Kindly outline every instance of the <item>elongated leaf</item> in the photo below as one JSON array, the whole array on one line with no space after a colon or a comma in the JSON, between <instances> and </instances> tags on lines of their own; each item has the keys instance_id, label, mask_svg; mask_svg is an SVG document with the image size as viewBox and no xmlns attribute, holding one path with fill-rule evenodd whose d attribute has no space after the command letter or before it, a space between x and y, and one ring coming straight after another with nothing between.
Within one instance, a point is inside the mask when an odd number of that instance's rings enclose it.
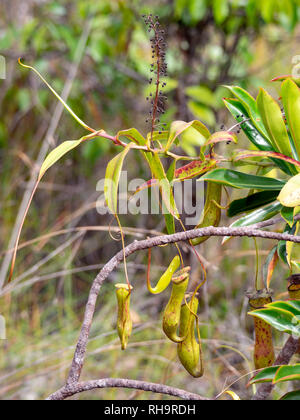
<instances>
[{"instance_id":1,"label":"elongated leaf","mask_svg":"<svg viewBox=\"0 0 300 420\"><path fill-rule=\"evenodd\" d=\"M300 301L298 300L292 300L288 301L288 304L297 310L299 313L300 315Z\"/></svg>"},{"instance_id":2,"label":"elongated leaf","mask_svg":"<svg viewBox=\"0 0 300 420\"><path fill-rule=\"evenodd\" d=\"M171 185L175 177L176 169L176 160L173 160L168 170L166 175L168 180L170 183Z\"/></svg>"},{"instance_id":3,"label":"elongated leaf","mask_svg":"<svg viewBox=\"0 0 300 420\"><path fill-rule=\"evenodd\" d=\"M274 328L280 331L295 335L295 336L300 338L300 321L295 315L288 311L278 308L266 307L266 308L253 311L248 314L254 316L258 318L263 320Z\"/></svg>"},{"instance_id":4,"label":"elongated leaf","mask_svg":"<svg viewBox=\"0 0 300 420\"><path fill-rule=\"evenodd\" d=\"M202 175L213 169L216 165L218 161L214 159L208 159L204 161L200 160L198 161L194 161L182 167L177 169L175 172L175 181L183 181L187 179L191 179Z\"/></svg>"},{"instance_id":5,"label":"elongated leaf","mask_svg":"<svg viewBox=\"0 0 300 420\"><path fill-rule=\"evenodd\" d=\"M286 183L283 181L266 177L251 175L244 173L236 171L220 168L218 168L206 174L198 180L201 181L208 181L215 182L235 188L240 189L245 188L249 189L264 190L281 190Z\"/></svg>"},{"instance_id":6,"label":"elongated leaf","mask_svg":"<svg viewBox=\"0 0 300 420\"><path fill-rule=\"evenodd\" d=\"M233 159L235 161L252 158L258 157L259 158L274 158L280 160L282 160L295 166L299 168L300 168L300 162L290 157L277 152L267 151L251 151L246 150L244 151L239 151L234 154Z\"/></svg>"},{"instance_id":7,"label":"elongated leaf","mask_svg":"<svg viewBox=\"0 0 300 420\"><path fill-rule=\"evenodd\" d=\"M300 249L300 245L296 243L288 241L286 244L287 260L288 263L290 267L292 267L293 262L298 263L300 262L299 257L300 259L300 253L299 255ZM298 223L296 223L295 235L296 237L299 233L300 225L299 221Z\"/></svg>"},{"instance_id":8,"label":"elongated leaf","mask_svg":"<svg viewBox=\"0 0 300 420\"><path fill-rule=\"evenodd\" d=\"M287 207L283 207L281 211L281 215L285 221L289 224L290 227L292 227L294 223L294 208Z\"/></svg>"},{"instance_id":9,"label":"elongated leaf","mask_svg":"<svg viewBox=\"0 0 300 420\"><path fill-rule=\"evenodd\" d=\"M275 150L287 156L292 156L292 151L288 135L280 107L276 101L263 89L260 90L257 100L257 104L262 120L267 131L272 144Z\"/></svg>"},{"instance_id":10,"label":"elongated leaf","mask_svg":"<svg viewBox=\"0 0 300 420\"><path fill-rule=\"evenodd\" d=\"M143 146L147 144L147 142L145 138L140 134L138 130L134 128L130 128L130 129L119 131L116 136L119 141L120 137L124 137L130 140L130 142L133 142L137 144L138 145Z\"/></svg>"},{"instance_id":11,"label":"elongated leaf","mask_svg":"<svg viewBox=\"0 0 300 420\"><path fill-rule=\"evenodd\" d=\"M285 114L292 137L297 151L297 154L300 158L300 92L299 87L291 80L289 79L282 84L282 101L284 106Z\"/></svg>"},{"instance_id":12,"label":"elongated leaf","mask_svg":"<svg viewBox=\"0 0 300 420\"><path fill-rule=\"evenodd\" d=\"M254 125L259 132L269 141L269 136L263 123L260 112L259 112L257 104L254 98L246 91L240 87L236 86L226 86L237 99L239 99L243 106L246 110Z\"/></svg>"},{"instance_id":13,"label":"elongated leaf","mask_svg":"<svg viewBox=\"0 0 300 420\"><path fill-rule=\"evenodd\" d=\"M283 382L291 381L296 380L300 380L300 364L295 364L297 365L289 365L281 366L277 371L273 380L273 384L277 384Z\"/></svg>"},{"instance_id":14,"label":"elongated leaf","mask_svg":"<svg viewBox=\"0 0 300 420\"><path fill-rule=\"evenodd\" d=\"M273 366L275 367L269 367L262 370L249 381L248 386L251 385L262 383L274 382L273 381L273 380L278 370L278 366Z\"/></svg>"},{"instance_id":15,"label":"elongated leaf","mask_svg":"<svg viewBox=\"0 0 300 420\"><path fill-rule=\"evenodd\" d=\"M115 215L117 214L118 192L120 177L124 160L130 149L134 143L130 143L123 151L112 159L108 164L106 170L104 186L104 193L107 204L111 212Z\"/></svg>"},{"instance_id":16,"label":"elongated leaf","mask_svg":"<svg viewBox=\"0 0 300 420\"><path fill-rule=\"evenodd\" d=\"M81 139L72 141L66 141L61 144L49 153L49 154L46 158L41 167L39 175L39 180L42 180L41 179L48 169L50 168L65 155L70 151L74 149L78 146L84 141L86 140L86 137L82 137Z\"/></svg>"},{"instance_id":17,"label":"elongated leaf","mask_svg":"<svg viewBox=\"0 0 300 420\"><path fill-rule=\"evenodd\" d=\"M266 289L269 290L270 288L271 281L274 271L279 260L278 254L277 251L277 246L275 246L268 255L265 263L263 266L263 279Z\"/></svg>"},{"instance_id":18,"label":"elongated leaf","mask_svg":"<svg viewBox=\"0 0 300 420\"><path fill-rule=\"evenodd\" d=\"M241 126L241 127L248 138L259 150L264 151L274 151L270 141L266 139L254 125L252 121L248 121L249 115L246 110L243 106L238 99L223 99L225 105L230 112L238 123L245 121ZM284 162L276 159L272 159L274 162L281 170L290 175L297 173L296 169Z\"/></svg>"},{"instance_id":19,"label":"elongated leaf","mask_svg":"<svg viewBox=\"0 0 300 420\"><path fill-rule=\"evenodd\" d=\"M300 205L300 173L289 180L286 184L281 191L279 196L278 199L284 207L291 207L293 208L296 207Z\"/></svg>"},{"instance_id":20,"label":"elongated leaf","mask_svg":"<svg viewBox=\"0 0 300 420\"><path fill-rule=\"evenodd\" d=\"M206 126L199 121L195 120L188 123L183 121L175 121L171 124L169 136L168 141L166 147L166 151L168 151L174 142L178 137L181 134L186 130L191 127L195 129L206 139L210 138L210 133Z\"/></svg>"},{"instance_id":21,"label":"elongated leaf","mask_svg":"<svg viewBox=\"0 0 300 420\"><path fill-rule=\"evenodd\" d=\"M96 131L91 128L78 117L74 112L61 97L48 83L44 78L34 67L27 65L23 64L19 58L19 64L23 67L31 70L34 71L45 84L56 97L61 103L64 107L80 125L89 131L93 131L92 132Z\"/></svg>"},{"instance_id":22,"label":"elongated leaf","mask_svg":"<svg viewBox=\"0 0 300 420\"><path fill-rule=\"evenodd\" d=\"M175 170L175 177L173 178L173 182L182 182L185 180L195 178L200 176L213 169L216 165L218 161L214 159L208 159L204 161L200 160L191 162L190 163L182 167ZM145 189L153 187L158 185L158 181L156 179L152 179L144 183L134 192L137 193ZM279 194L277 193L276 197Z\"/></svg>"},{"instance_id":23,"label":"elongated leaf","mask_svg":"<svg viewBox=\"0 0 300 420\"><path fill-rule=\"evenodd\" d=\"M221 142L234 143L236 144L238 141L237 136L234 132L224 131L220 131L222 132L217 132L213 134L206 140L205 145L216 144Z\"/></svg>"},{"instance_id":24,"label":"elongated leaf","mask_svg":"<svg viewBox=\"0 0 300 420\"><path fill-rule=\"evenodd\" d=\"M167 178L164 168L159 157L157 153L152 154L151 169L155 177L159 182L159 186L161 190L163 202L170 214L172 214L175 218L179 218L178 210L177 210L174 198L172 189L170 183Z\"/></svg>"},{"instance_id":25,"label":"elongated leaf","mask_svg":"<svg viewBox=\"0 0 300 420\"><path fill-rule=\"evenodd\" d=\"M299 316L300 318L300 302L295 301L277 301L269 304L268 303L268 307L272 308L281 309L285 310L292 313L293 315L297 317ZM295 305L296 302L297 305Z\"/></svg>"},{"instance_id":26,"label":"elongated leaf","mask_svg":"<svg viewBox=\"0 0 300 420\"><path fill-rule=\"evenodd\" d=\"M253 120L249 121L250 117L248 112L239 99L228 98L224 98L223 101L225 105L229 111L233 116L238 123L244 121L241 127L251 142L260 150L267 150L272 151L273 149L271 144L268 138L263 135L256 127L253 123Z\"/></svg>"},{"instance_id":27,"label":"elongated leaf","mask_svg":"<svg viewBox=\"0 0 300 420\"><path fill-rule=\"evenodd\" d=\"M300 87L300 78L295 78L291 75L284 75L276 77L271 80L273 82L283 82L287 80L291 80L297 85Z\"/></svg>"},{"instance_id":28,"label":"elongated leaf","mask_svg":"<svg viewBox=\"0 0 300 420\"><path fill-rule=\"evenodd\" d=\"M232 227L239 227L250 226L256 223L271 219L273 217L279 213L282 208L282 205L278 202L276 202L272 204L261 209L256 210L241 218L237 220L229 226ZM231 237L224 237L222 244L225 244L230 238Z\"/></svg>"},{"instance_id":29,"label":"elongated leaf","mask_svg":"<svg viewBox=\"0 0 300 420\"><path fill-rule=\"evenodd\" d=\"M161 161L157 153L145 153L147 157L151 171L156 181L153 185L158 185L161 193L163 205L163 211L165 219L168 234L172 234L175 233L175 225L174 218L179 219L180 217L176 205L173 193L172 187L168 179Z\"/></svg>"},{"instance_id":30,"label":"elongated leaf","mask_svg":"<svg viewBox=\"0 0 300 420\"><path fill-rule=\"evenodd\" d=\"M241 213L246 212L259 208L275 201L276 201L278 195L278 191L274 191L264 191L252 194L244 198L236 200L230 203L227 213L228 217L233 217Z\"/></svg>"},{"instance_id":31,"label":"elongated leaf","mask_svg":"<svg viewBox=\"0 0 300 420\"><path fill-rule=\"evenodd\" d=\"M277 251L280 258L285 264L290 265L288 264L287 255L287 242L285 241L279 241L279 242L277 246ZM288 223L285 228L284 233L288 233L289 234L294 235L296 230L296 224L293 225L293 227L290 227Z\"/></svg>"},{"instance_id":32,"label":"elongated leaf","mask_svg":"<svg viewBox=\"0 0 300 420\"><path fill-rule=\"evenodd\" d=\"M295 390L297 391L292 391L284 395L280 400L285 401L300 401L300 390Z\"/></svg>"}]
</instances>

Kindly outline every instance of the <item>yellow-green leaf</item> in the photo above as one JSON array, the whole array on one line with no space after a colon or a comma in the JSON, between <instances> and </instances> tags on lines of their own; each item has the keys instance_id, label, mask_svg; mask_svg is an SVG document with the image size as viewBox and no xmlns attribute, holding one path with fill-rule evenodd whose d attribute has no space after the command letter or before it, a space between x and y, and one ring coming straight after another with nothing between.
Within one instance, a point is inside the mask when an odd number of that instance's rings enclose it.
<instances>
[{"instance_id":1,"label":"yellow-green leaf","mask_svg":"<svg viewBox=\"0 0 300 420\"><path fill-rule=\"evenodd\" d=\"M297 153L300 159L300 91L298 86L291 79L287 79L282 85L282 90L281 88L282 96L282 100L284 107L286 117L295 146Z\"/></svg>"},{"instance_id":2,"label":"yellow-green leaf","mask_svg":"<svg viewBox=\"0 0 300 420\"><path fill-rule=\"evenodd\" d=\"M131 129L123 130L118 132L116 137L118 139L123 136L124 137L128 139L132 142L136 143L138 145L142 146L146 145L146 139L140 134L138 130L134 128L129 128Z\"/></svg>"},{"instance_id":3,"label":"yellow-green leaf","mask_svg":"<svg viewBox=\"0 0 300 420\"><path fill-rule=\"evenodd\" d=\"M125 149L119 154L112 159L108 164L106 170L104 186L104 193L107 204L112 213L116 215L117 213L118 191L119 182L122 168L124 160L127 154L134 143L129 143Z\"/></svg>"},{"instance_id":4,"label":"yellow-green leaf","mask_svg":"<svg viewBox=\"0 0 300 420\"><path fill-rule=\"evenodd\" d=\"M195 120L188 123L183 121L175 121L171 124L169 136L168 141L166 146L166 150L169 150L172 145L179 135L180 135L186 130L190 127L192 127L198 131L203 137L207 139L210 137L210 133L206 126L199 121Z\"/></svg>"},{"instance_id":5,"label":"yellow-green leaf","mask_svg":"<svg viewBox=\"0 0 300 420\"><path fill-rule=\"evenodd\" d=\"M214 144L222 142L232 142L236 144L238 141L237 136L235 133L228 131L222 131L220 132L216 132L213 134L206 140L205 145Z\"/></svg>"},{"instance_id":6,"label":"yellow-green leaf","mask_svg":"<svg viewBox=\"0 0 300 420\"><path fill-rule=\"evenodd\" d=\"M39 180L41 179L47 170L51 167L66 154L81 144L86 138L86 137L80 138L82 139L71 141L66 141L61 144L49 153L49 154L46 158L41 167L39 175Z\"/></svg>"},{"instance_id":7,"label":"yellow-green leaf","mask_svg":"<svg viewBox=\"0 0 300 420\"><path fill-rule=\"evenodd\" d=\"M269 135L272 144L275 150L280 152L287 156L292 156L292 151L287 131L279 104L263 89L260 89L260 92L258 96L257 101L258 109L260 113L265 127Z\"/></svg>"},{"instance_id":8,"label":"yellow-green leaf","mask_svg":"<svg viewBox=\"0 0 300 420\"><path fill-rule=\"evenodd\" d=\"M295 207L300 206L300 174L298 174L290 179L281 191L280 195L279 195L278 199L283 206L288 207Z\"/></svg>"}]
</instances>

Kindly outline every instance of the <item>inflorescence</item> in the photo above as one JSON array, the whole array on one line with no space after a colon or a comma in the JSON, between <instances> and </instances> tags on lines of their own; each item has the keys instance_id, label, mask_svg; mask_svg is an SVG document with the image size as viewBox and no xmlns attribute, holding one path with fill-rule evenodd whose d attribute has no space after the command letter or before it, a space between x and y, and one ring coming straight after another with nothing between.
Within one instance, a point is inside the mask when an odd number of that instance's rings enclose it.
<instances>
[{"instance_id":1,"label":"inflorescence","mask_svg":"<svg viewBox=\"0 0 300 420\"><path fill-rule=\"evenodd\" d=\"M150 126L151 134L151 141L153 136L153 131L158 130L160 134L164 130L167 124L161 124L160 118L165 112L167 98L162 91L166 84L163 78L167 76L166 51L165 32L162 28L159 22L159 17L151 15L142 15L149 33L153 32L153 36L150 40L151 42L152 56L153 62L150 69L151 75L148 83L155 86L154 92L149 95L146 99L150 102L151 106L149 112L146 122Z\"/></svg>"}]
</instances>

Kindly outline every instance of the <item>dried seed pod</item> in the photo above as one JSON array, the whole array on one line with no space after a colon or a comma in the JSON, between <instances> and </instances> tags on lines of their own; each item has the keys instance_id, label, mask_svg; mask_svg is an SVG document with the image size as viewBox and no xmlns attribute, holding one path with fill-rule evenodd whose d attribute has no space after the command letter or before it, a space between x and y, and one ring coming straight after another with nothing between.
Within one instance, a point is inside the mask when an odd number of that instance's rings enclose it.
<instances>
[{"instance_id":1,"label":"dried seed pod","mask_svg":"<svg viewBox=\"0 0 300 420\"><path fill-rule=\"evenodd\" d=\"M132 330L132 321L130 311L130 297L132 288L130 285L130 290L128 284L115 284L118 307L117 330L121 342L121 346L122 350L125 350L127 346L129 337L130 337Z\"/></svg>"},{"instance_id":2,"label":"dried seed pod","mask_svg":"<svg viewBox=\"0 0 300 420\"><path fill-rule=\"evenodd\" d=\"M273 343L272 331L272 327L262 320L254 316L255 339L254 358L255 369L261 369L272 366L275 360L275 353ZM272 302L272 293L268 290L260 290L262 291L250 292L246 294L249 299L249 303L251 310L255 310L263 308L267 304Z\"/></svg>"},{"instance_id":3,"label":"dried seed pod","mask_svg":"<svg viewBox=\"0 0 300 420\"><path fill-rule=\"evenodd\" d=\"M178 356L181 362L184 367L193 377L198 378L203 376L203 370L202 351L201 342L198 343L195 337L195 327L196 315L198 308L198 299L194 296L188 304L183 304L181 308L180 327L179 332L180 336L185 336L185 340L177 345L177 350ZM199 341L200 339L199 328L198 330Z\"/></svg>"},{"instance_id":4,"label":"dried seed pod","mask_svg":"<svg viewBox=\"0 0 300 420\"><path fill-rule=\"evenodd\" d=\"M196 229L201 228L212 226L216 227L219 226L220 221L221 217L221 207L220 207L222 195L222 185L212 182L207 182L207 186L205 206L202 213L200 222L196 227ZM210 238L208 237L200 237L192 240L192 245L198 245L204 242Z\"/></svg>"},{"instance_id":5,"label":"dried seed pod","mask_svg":"<svg viewBox=\"0 0 300 420\"><path fill-rule=\"evenodd\" d=\"M177 331L179 326L181 309L181 305L185 295L188 286L189 280L189 275L190 267L186 267L186 268L180 271L177 275L172 277L172 290L170 298L168 303L165 309L163 317L163 322L162 326L164 332L170 340L176 343L183 341L185 337L178 336Z\"/></svg>"},{"instance_id":6,"label":"dried seed pod","mask_svg":"<svg viewBox=\"0 0 300 420\"><path fill-rule=\"evenodd\" d=\"M288 288L289 296L291 300L300 300L300 274L296 274L291 276L287 279L288 281Z\"/></svg>"},{"instance_id":7,"label":"dried seed pod","mask_svg":"<svg viewBox=\"0 0 300 420\"><path fill-rule=\"evenodd\" d=\"M163 275L162 275L157 284L154 288L152 288L148 278L147 285L148 289L150 293L154 294L158 294L163 292L168 286L170 283L172 279L172 277L175 272L180 266L180 260L179 256L176 256L172 261L170 264L168 268Z\"/></svg>"}]
</instances>

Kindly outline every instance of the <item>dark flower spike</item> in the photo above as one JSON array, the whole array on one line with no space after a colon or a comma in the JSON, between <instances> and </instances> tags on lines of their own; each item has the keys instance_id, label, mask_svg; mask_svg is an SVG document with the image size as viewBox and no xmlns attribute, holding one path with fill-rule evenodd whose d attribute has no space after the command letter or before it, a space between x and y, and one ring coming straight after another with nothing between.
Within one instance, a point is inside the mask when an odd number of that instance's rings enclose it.
<instances>
[{"instance_id":1,"label":"dark flower spike","mask_svg":"<svg viewBox=\"0 0 300 420\"><path fill-rule=\"evenodd\" d=\"M151 65L150 72L156 76L149 79L149 84L155 86L155 93L149 95L153 97L151 101L151 108L149 113L150 117L145 122L150 125L149 129L151 133L150 139L152 143L153 134L155 127L160 121L159 117L165 113L165 106L166 97L163 92L163 88L167 85L162 79L167 76L167 65L165 60L166 54L165 52L167 44L165 42L165 33L160 24L158 16L154 16L151 14L147 16L143 16L148 32L153 32L153 37L150 38L153 63ZM161 127L162 132L165 127Z\"/></svg>"}]
</instances>

